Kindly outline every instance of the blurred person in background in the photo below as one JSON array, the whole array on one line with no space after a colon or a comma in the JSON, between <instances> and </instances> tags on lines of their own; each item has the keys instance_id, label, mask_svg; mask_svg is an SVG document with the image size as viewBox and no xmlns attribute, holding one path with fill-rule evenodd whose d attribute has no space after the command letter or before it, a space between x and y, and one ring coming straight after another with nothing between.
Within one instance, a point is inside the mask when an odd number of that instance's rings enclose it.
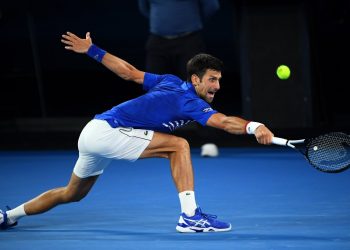
<instances>
[{"instance_id":1,"label":"blurred person in background","mask_svg":"<svg viewBox=\"0 0 350 250\"><path fill-rule=\"evenodd\" d=\"M219 10L220 5L218 0L138 0L140 12L149 19L149 36L146 45L146 71L159 74L171 73L178 76L182 79L186 79L186 64L190 58L199 53L206 51L206 47L202 32L205 22Z\"/></svg>"}]
</instances>

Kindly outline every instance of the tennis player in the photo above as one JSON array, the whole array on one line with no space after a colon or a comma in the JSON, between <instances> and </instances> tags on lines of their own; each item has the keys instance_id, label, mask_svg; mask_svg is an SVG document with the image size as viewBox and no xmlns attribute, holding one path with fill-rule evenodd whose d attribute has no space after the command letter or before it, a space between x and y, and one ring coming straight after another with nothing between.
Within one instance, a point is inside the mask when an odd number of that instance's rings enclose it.
<instances>
[{"instance_id":1,"label":"tennis player","mask_svg":"<svg viewBox=\"0 0 350 250\"><path fill-rule=\"evenodd\" d=\"M79 157L76 163L70 180L67 186L50 190L23 204L11 210L1 211L0 216L1 229L5 229L15 226L21 217L43 213L61 204L79 201L86 196L98 178L111 161L122 159L132 161L144 158L160 157L169 159L173 179L179 194L181 213L176 229L180 232L218 232L231 230L231 224L217 220L216 216L203 213L195 201L194 181L189 144L185 139L170 134L176 129L194 121L204 126L209 126L224 130L232 134L254 134L258 142L262 144L271 144L273 133L263 124L232 116L227 116L211 108L210 104L213 100L216 93L220 88L221 73L223 65L219 59L207 54L199 54L190 59L187 65L188 79L184 81L173 75L158 75L141 71L123 60L105 51L93 44L89 31L85 38L81 38L70 32L61 36L66 49L79 53L85 53L99 62L123 79L142 85L146 93L139 97L122 103L103 113L97 115L83 128L78 141Z\"/></svg>"}]
</instances>

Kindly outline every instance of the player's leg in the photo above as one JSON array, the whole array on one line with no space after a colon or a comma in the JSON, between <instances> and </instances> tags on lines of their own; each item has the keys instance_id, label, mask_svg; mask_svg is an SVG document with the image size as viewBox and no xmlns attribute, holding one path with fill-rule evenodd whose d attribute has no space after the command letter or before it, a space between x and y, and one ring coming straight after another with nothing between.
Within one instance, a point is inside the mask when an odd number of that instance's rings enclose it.
<instances>
[{"instance_id":1,"label":"player's leg","mask_svg":"<svg viewBox=\"0 0 350 250\"><path fill-rule=\"evenodd\" d=\"M58 205L73 202L77 202L84 198L88 193L96 181L99 175L85 178L80 178L73 173L72 174L71 178L67 186L63 187L56 188L48 191L40 195L24 204L24 209L27 215L31 215L43 213L53 208Z\"/></svg>"},{"instance_id":2,"label":"player's leg","mask_svg":"<svg viewBox=\"0 0 350 250\"><path fill-rule=\"evenodd\" d=\"M190 153L190 148L188 142L183 138L171 135L159 133L155 132L153 136L152 140L148 146L145 150L141 155L140 158L150 158L157 157L168 158L170 161L171 171L174 182L179 193L189 190L194 191L194 184L193 171Z\"/></svg>"},{"instance_id":3,"label":"player's leg","mask_svg":"<svg viewBox=\"0 0 350 250\"><path fill-rule=\"evenodd\" d=\"M63 187L56 188L45 192L31 200L13 209L9 210L5 212L1 211L0 217L1 227L3 229L16 225L19 219L25 216L33 215L43 213L61 204L79 201L87 195L96 181L98 177L98 175L85 178L80 178L73 173L69 182L67 186Z\"/></svg>"},{"instance_id":4,"label":"player's leg","mask_svg":"<svg viewBox=\"0 0 350 250\"><path fill-rule=\"evenodd\" d=\"M195 215L195 210L197 209L197 205L195 200L193 171L190 153L190 148L188 142L183 138L172 135L160 133L155 132L151 141L147 147L143 152L139 158L150 158L157 157L168 158L170 162L172 176L176 187L178 191L179 195L180 203L181 207L181 211L191 216Z\"/></svg>"},{"instance_id":5,"label":"player's leg","mask_svg":"<svg viewBox=\"0 0 350 250\"><path fill-rule=\"evenodd\" d=\"M96 181L98 177L108 165L111 160L99 155L104 149L104 145L109 144L103 140L99 139L105 137L105 129L109 130L110 128L107 123L92 121L86 125L81 134L78 141L79 153L79 157L74 168L73 173L67 186L52 189L21 205L11 210L4 212L0 210L0 228L5 229L16 224L17 220L27 215L31 215L43 213L53 208L58 205L71 202L79 201L87 195Z\"/></svg>"},{"instance_id":6,"label":"player's leg","mask_svg":"<svg viewBox=\"0 0 350 250\"><path fill-rule=\"evenodd\" d=\"M172 175L176 186L178 190L182 213L176 228L180 232L196 232L227 231L231 230L231 225L228 223L222 222L216 219L216 216L213 216L202 213L201 209L196 204L194 190L194 181L189 143L185 139L171 135L159 133L155 132L151 142L141 155L140 158L161 157L170 159L170 162Z\"/></svg>"}]
</instances>

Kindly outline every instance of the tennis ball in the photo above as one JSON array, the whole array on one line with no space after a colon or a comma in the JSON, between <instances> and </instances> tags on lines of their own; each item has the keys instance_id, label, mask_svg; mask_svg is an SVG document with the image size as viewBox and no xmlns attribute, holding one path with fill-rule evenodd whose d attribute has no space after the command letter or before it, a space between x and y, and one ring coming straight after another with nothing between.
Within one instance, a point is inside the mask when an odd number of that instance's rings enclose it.
<instances>
[{"instance_id":1,"label":"tennis ball","mask_svg":"<svg viewBox=\"0 0 350 250\"><path fill-rule=\"evenodd\" d=\"M282 80L285 80L289 78L290 76L290 72L291 74L289 67L285 65L281 65L277 68L276 72L277 76Z\"/></svg>"}]
</instances>

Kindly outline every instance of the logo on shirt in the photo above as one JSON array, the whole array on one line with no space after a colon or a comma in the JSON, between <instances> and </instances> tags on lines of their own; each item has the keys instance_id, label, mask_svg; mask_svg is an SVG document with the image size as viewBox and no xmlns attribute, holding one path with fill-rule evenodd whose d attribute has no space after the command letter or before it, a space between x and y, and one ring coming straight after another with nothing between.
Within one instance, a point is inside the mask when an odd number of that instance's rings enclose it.
<instances>
[{"instance_id":1,"label":"logo on shirt","mask_svg":"<svg viewBox=\"0 0 350 250\"><path fill-rule=\"evenodd\" d=\"M212 111L213 109L209 107L210 108L206 108L202 110L202 111L206 113Z\"/></svg>"},{"instance_id":2,"label":"logo on shirt","mask_svg":"<svg viewBox=\"0 0 350 250\"><path fill-rule=\"evenodd\" d=\"M167 128L171 131L173 131L178 128L183 126L193 121L193 120L181 120L177 121L170 121L167 123L162 123L163 126Z\"/></svg>"}]
</instances>

